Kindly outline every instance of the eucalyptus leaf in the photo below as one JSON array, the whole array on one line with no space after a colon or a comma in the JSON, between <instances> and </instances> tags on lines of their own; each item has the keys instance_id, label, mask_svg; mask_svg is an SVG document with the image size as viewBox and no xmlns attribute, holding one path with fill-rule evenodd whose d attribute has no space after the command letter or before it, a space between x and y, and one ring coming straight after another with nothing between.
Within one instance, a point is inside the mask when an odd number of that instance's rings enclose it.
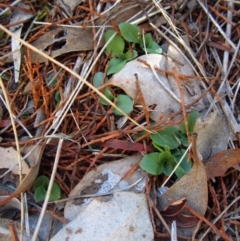
<instances>
[{"instance_id":1,"label":"eucalyptus leaf","mask_svg":"<svg viewBox=\"0 0 240 241\"><path fill-rule=\"evenodd\" d=\"M120 25L119 23L119 28L122 35L125 40L129 42L138 43L140 42L140 37L139 37L141 32L140 28L135 25L128 23L121 23Z\"/></svg>"},{"instance_id":2,"label":"eucalyptus leaf","mask_svg":"<svg viewBox=\"0 0 240 241\"><path fill-rule=\"evenodd\" d=\"M153 142L162 147L168 146L170 149L174 149L178 147L180 145L179 143L174 136L174 135L178 136L179 132L177 128L173 126L170 126L163 130L159 131L155 134L151 134L150 137L151 138Z\"/></svg>"},{"instance_id":3,"label":"eucalyptus leaf","mask_svg":"<svg viewBox=\"0 0 240 241\"><path fill-rule=\"evenodd\" d=\"M122 37L117 34L111 41L107 46L105 52L106 50L106 54L111 54L111 56L117 57L118 55L124 51L125 43ZM107 30L104 35L105 44L116 32L112 30Z\"/></svg>"},{"instance_id":4,"label":"eucalyptus leaf","mask_svg":"<svg viewBox=\"0 0 240 241\"><path fill-rule=\"evenodd\" d=\"M127 61L127 60L118 59L116 58L112 58L109 62L109 66L108 68L107 75L113 74L119 72L125 65Z\"/></svg>"},{"instance_id":5,"label":"eucalyptus leaf","mask_svg":"<svg viewBox=\"0 0 240 241\"><path fill-rule=\"evenodd\" d=\"M133 102L131 98L129 96L125 95L118 95L117 98L116 106L120 108L124 113L129 114L133 109ZM120 113L116 108L115 110L114 108L113 113L117 115L122 115L122 113Z\"/></svg>"},{"instance_id":6,"label":"eucalyptus leaf","mask_svg":"<svg viewBox=\"0 0 240 241\"><path fill-rule=\"evenodd\" d=\"M147 172L153 175L160 175L162 172L163 168L160 161L159 156L159 152L153 152L144 156L140 163L140 167Z\"/></svg>"}]
</instances>

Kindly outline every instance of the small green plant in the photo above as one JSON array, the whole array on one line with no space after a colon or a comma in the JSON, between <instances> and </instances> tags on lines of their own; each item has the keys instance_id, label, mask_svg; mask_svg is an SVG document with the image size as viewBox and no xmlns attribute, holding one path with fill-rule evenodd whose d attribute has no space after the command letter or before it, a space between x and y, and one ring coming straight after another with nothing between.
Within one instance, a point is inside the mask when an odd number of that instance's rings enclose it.
<instances>
[{"instance_id":1,"label":"small green plant","mask_svg":"<svg viewBox=\"0 0 240 241\"><path fill-rule=\"evenodd\" d=\"M34 199L36 203L44 201L46 194L49 182L49 178L47 176L41 175L35 181L33 185L34 193ZM52 188L50 196L49 201L54 201L59 199L61 195L61 190L58 184L54 182Z\"/></svg>"},{"instance_id":2,"label":"small green plant","mask_svg":"<svg viewBox=\"0 0 240 241\"><path fill-rule=\"evenodd\" d=\"M60 91L56 91L54 96L56 103L56 107L58 107L61 101L61 96Z\"/></svg>"},{"instance_id":3,"label":"small green plant","mask_svg":"<svg viewBox=\"0 0 240 241\"><path fill-rule=\"evenodd\" d=\"M144 156L140 163L141 168L147 172L154 175L159 175L163 173L168 176L170 175L176 165L183 155L188 145L187 137L186 132L186 128L183 121L178 128L174 126L170 126L165 129L158 132L150 135L153 145L158 151L151 153ZM175 173L179 179L184 175L189 172L192 166L192 161L188 161L188 156L186 155L178 167L175 172ZM192 134L196 120L200 116L199 112L193 112L187 117L188 121L188 127L190 134Z\"/></svg>"},{"instance_id":4,"label":"small green plant","mask_svg":"<svg viewBox=\"0 0 240 241\"><path fill-rule=\"evenodd\" d=\"M146 49L147 53L156 53L161 54L162 50L159 46L153 39L150 33L143 36L141 34L141 29L135 25L128 23L119 23L119 29L121 33L122 37L119 34L115 35L106 48L106 53L112 57L109 63L109 66L107 71L107 75L113 74L118 72L124 67L127 62L139 56L136 50L129 50L126 52L124 52L125 48L125 41L132 43L138 44L142 49ZM107 30L104 35L104 39L106 43L116 32L112 30Z\"/></svg>"},{"instance_id":5,"label":"small green plant","mask_svg":"<svg viewBox=\"0 0 240 241\"><path fill-rule=\"evenodd\" d=\"M133 109L133 102L131 98L129 96L121 94L116 97L116 106L121 109L124 113L129 114ZM108 77L104 79L104 73L100 72L98 72L94 75L93 81L93 85L97 88L108 81ZM107 98L112 101L114 101L115 98L111 91L108 87L105 87L103 91L103 93L105 96ZM100 103L103 105L109 105L109 103L105 100L102 98L100 98ZM113 112L116 115L123 115L118 110L114 109Z\"/></svg>"}]
</instances>

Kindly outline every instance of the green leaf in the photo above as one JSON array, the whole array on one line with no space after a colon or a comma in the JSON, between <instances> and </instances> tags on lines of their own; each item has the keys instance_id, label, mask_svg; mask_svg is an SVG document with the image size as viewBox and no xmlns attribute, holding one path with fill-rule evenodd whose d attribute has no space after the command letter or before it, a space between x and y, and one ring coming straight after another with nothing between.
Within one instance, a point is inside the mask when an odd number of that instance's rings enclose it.
<instances>
[{"instance_id":1,"label":"green leaf","mask_svg":"<svg viewBox=\"0 0 240 241\"><path fill-rule=\"evenodd\" d=\"M159 159L163 168L163 173L168 176L170 175L174 168L175 163L174 161L174 157L170 152L166 151L165 151L161 153L160 152Z\"/></svg>"},{"instance_id":2,"label":"green leaf","mask_svg":"<svg viewBox=\"0 0 240 241\"><path fill-rule=\"evenodd\" d=\"M60 104L61 100L61 98L60 91L56 91L55 96L54 97L57 103L56 105L58 106Z\"/></svg>"},{"instance_id":3,"label":"green leaf","mask_svg":"<svg viewBox=\"0 0 240 241\"><path fill-rule=\"evenodd\" d=\"M160 146L155 142L152 142L153 146L160 152L164 151L164 147Z\"/></svg>"},{"instance_id":4,"label":"green leaf","mask_svg":"<svg viewBox=\"0 0 240 241\"><path fill-rule=\"evenodd\" d=\"M190 113L187 118L189 131L191 134L194 130L194 127L197 119L200 115L201 114L197 111L193 111L195 112ZM186 128L183 120L180 124L180 128L179 129L181 132L186 134Z\"/></svg>"},{"instance_id":5,"label":"green leaf","mask_svg":"<svg viewBox=\"0 0 240 241\"><path fill-rule=\"evenodd\" d=\"M191 160L188 159L188 155L186 155L179 166L176 170L175 173L179 179L180 178L182 177L186 174L190 172L189 171L191 170L193 164ZM181 154L177 157L174 158L175 162L178 163L183 155L185 151L184 149L181 149L179 150Z\"/></svg>"},{"instance_id":6,"label":"green leaf","mask_svg":"<svg viewBox=\"0 0 240 241\"><path fill-rule=\"evenodd\" d=\"M163 169L159 158L159 152L155 152L148 154L144 156L140 163L140 167L147 172L153 175L159 175L161 174Z\"/></svg>"},{"instance_id":7,"label":"green leaf","mask_svg":"<svg viewBox=\"0 0 240 241\"><path fill-rule=\"evenodd\" d=\"M99 87L106 82L103 78L104 74L103 72L98 72L94 75L93 80L93 86L97 88Z\"/></svg>"},{"instance_id":8,"label":"green leaf","mask_svg":"<svg viewBox=\"0 0 240 241\"><path fill-rule=\"evenodd\" d=\"M180 135L178 137L181 142L182 145L186 147L188 147L189 144L188 141L186 134L180 133Z\"/></svg>"},{"instance_id":9,"label":"green leaf","mask_svg":"<svg viewBox=\"0 0 240 241\"><path fill-rule=\"evenodd\" d=\"M52 188L51 193L49 199L49 201L53 201L58 200L61 196L61 190L58 184L54 182Z\"/></svg>"},{"instance_id":10,"label":"green leaf","mask_svg":"<svg viewBox=\"0 0 240 241\"><path fill-rule=\"evenodd\" d=\"M129 114L133 109L133 102L131 98L129 96L125 95L118 95L117 98L116 106L121 109L124 113ZM113 112L113 113L117 115L121 115L123 114L118 111L119 110L114 109Z\"/></svg>"},{"instance_id":11,"label":"green leaf","mask_svg":"<svg viewBox=\"0 0 240 241\"><path fill-rule=\"evenodd\" d=\"M120 54L118 53L123 53L124 47L125 47L125 43L122 37L118 35L116 35L111 41L106 48L106 54L112 54L110 55L116 57ZM111 38L114 33L115 35L115 31L111 30L107 30L104 35L105 44L110 38Z\"/></svg>"},{"instance_id":12,"label":"green leaf","mask_svg":"<svg viewBox=\"0 0 240 241\"><path fill-rule=\"evenodd\" d=\"M150 46L152 47L146 48L147 53L150 54L151 53L162 54L162 50L160 46L159 46L157 42L153 41L152 45ZM142 48L143 50L145 49L143 48Z\"/></svg>"},{"instance_id":13,"label":"green leaf","mask_svg":"<svg viewBox=\"0 0 240 241\"><path fill-rule=\"evenodd\" d=\"M125 55L125 59L128 61L134 59L138 56L138 54L136 50L131 50L133 51L130 50L128 51L123 55Z\"/></svg>"},{"instance_id":14,"label":"green leaf","mask_svg":"<svg viewBox=\"0 0 240 241\"><path fill-rule=\"evenodd\" d=\"M103 72L98 72L94 75L93 82L94 87L98 88L99 87L104 83L107 82L108 79L106 78L103 82L103 78L104 74ZM104 87L104 93L102 94L106 95L104 96L110 100L114 100L114 97L111 91L107 86L105 89ZM103 105L109 105L107 101L102 98L100 98L100 103Z\"/></svg>"},{"instance_id":15,"label":"green leaf","mask_svg":"<svg viewBox=\"0 0 240 241\"><path fill-rule=\"evenodd\" d=\"M174 135L178 136L179 132L177 128L172 126L170 126L163 130L159 131L155 134L151 134L150 137L151 138L153 142L162 147L168 146L170 149L174 149L178 147L180 145L179 143L174 136Z\"/></svg>"},{"instance_id":16,"label":"green leaf","mask_svg":"<svg viewBox=\"0 0 240 241\"><path fill-rule=\"evenodd\" d=\"M34 194L34 199L36 203L44 201L44 200L46 196L46 190L44 186L39 186L36 190Z\"/></svg>"},{"instance_id":17,"label":"green leaf","mask_svg":"<svg viewBox=\"0 0 240 241\"><path fill-rule=\"evenodd\" d=\"M146 48L151 48L153 42L152 35L149 33L144 35L145 44ZM140 45L143 49L144 47L144 42L142 37L140 41Z\"/></svg>"},{"instance_id":18,"label":"green leaf","mask_svg":"<svg viewBox=\"0 0 240 241\"><path fill-rule=\"evenodd\" d=\"M129 61L137 57L138 55L137 51L135 50L130 50L125 53L122 53L118 55L119 59Z\"/></svg>"},{"instance_id":19,"label":"green leaf","mask_svg":"<svg viewBox=\"0 0 240 241\"><path fill-rule=\"evenodd\" d=\"M112 58L109 62L109 66L108 68L107 75L113 74L119 72L125 65L127 61L127 60L118 59L114 58Z\"/></svg>"},{"instance_id":20,"label":"green leaf","mask_svg":"<svg viewBox=\"0 0 240 241\"><path fill-rule=\"evenodd\" d=\"M122 35L125 40L129 42L138 43L140 42L140 35L141 31L140 28L135 25L128 23L121 23L120 25L119 23L119 28Z\"/></svg>"},{"instance_id":21,"label":"green leaf","mask_svg":"<svg viewBox=\"0 0 240 241\"><path fill-rule=\"evenodd\" d=\"M41 175L35 181L33 185L33 188L35 192L34 194L34 198L35 202L40 202L44 201L49 183L49 179L47 176ZM61 190L58 184L54 182L52 187L51 194L50 193L49 201L54 201L59 199L61 195Z\"/></svg>"},{"instance_id":22,"label":"green leaf","mask_svg":"<svg viewBox=\"0 0 240 241\"><path fill-rule=\"evenodd\" d=\"M35 190L41 186L43 186L43 184L47 182L47 186L48 185L49 179L48 177L44 175L40 175L35 181L33 184L33 189Z\"/></svg>"},{"instance_id":23,"label":"green leaf","mask_svg":"<svg viewBox=\"0 0 240 241\"><path fill-rule=\"evenodd\" d=\"M146 131L142 130L144 131L140 131L133 135L133 139L135 140L141 137L146 134Z\"/></svg>"},{"instance_id":24,"label":"green leaf","mask_svg":"<svg viewBox=\"0 0 240 241\"><path fill-rule=\"evenodd\" d=\"M104 90L104 93L105 97L112 101L114 100L114 96L111 91L107 86ZM109 103L107 101L102 98L100 98L100 103L103 105L109 105Z\"/></svg>"}]
</instances>

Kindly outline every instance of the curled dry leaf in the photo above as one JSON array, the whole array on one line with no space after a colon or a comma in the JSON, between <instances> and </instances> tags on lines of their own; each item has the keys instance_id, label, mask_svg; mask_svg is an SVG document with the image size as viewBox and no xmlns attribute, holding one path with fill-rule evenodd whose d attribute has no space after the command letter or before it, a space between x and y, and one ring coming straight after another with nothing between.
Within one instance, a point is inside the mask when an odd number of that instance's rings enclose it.
<instances>
[{"instance_id":1,"label":"curled dry leaf","mask_svg":"<svg viewBox=\"0 0 240 241\"><path fill-rule=\"evenodd\" d=\"M184 176L176 183L172 186L162 195L158 199L158 207L160 211L164 210L174 202L181 199L186 198L187 200L187 205L191 207L195 210L202 215L204 215L206 211L207 207L208 198L207 177L205 168L202 162L199 161L196 149L196 137L197 136L193 135L193 148L192 146L193 158L194 163L190 172Z\"/></svg>"},{"instance_id":2,"label":"curled dry leaf","mask_svg":"<svg viewBox=\"0 0 240 241\"><path fill-rule=\"evenodd\" d=\"M240 149L227 149L229 150L222 151L220 152L215 154L208 159L202 162L206 165L205 166L208 180L209 179L216 177L223 176L227 170L228 169L235 166L236 165L240 164Z\"/></svg>"},{"instance_id":3,"label":"curled dry leaf","mask_svg":"<svg viewBox=\"0 0 240 241\"><path fill-rule=\"evenodd\" d=\"M90 194L102 194L107 193L111 191L118 190L123 188L129 186L137 181L141 178L144 177L144 173L142 169L138 168L138 165L141 160L142 156L141 154L133 156L130 156L114 162L103 164L99 166L95 169L87 173L75 188L70 192L69 196L83 195ZM92 201L92 198L80 198L82 199L70 200L66 203L64 211L64 217L68 220L72 220L89 205L89 202ZM144 189L146 181L142 180L139 184L130 189L131 191L142 192Z\"/></svg>"},{"instance_id":4,"label":"curled dry leaf","mask_svg":"<svg viewBox=\"0 0 240 241\"><path fill-rule=\"evenodd\" d=\"M174 221L176 221L178 227L187 228L189 228L195 226L198 222L199 221L198 218L192 215L187 215L180 212L184 209L184 208L188 199L184 198L183 199L176 201L172 203L167 207L166 207L164 211L161 212L161 214L164 218L167 221L171 223Z\"/></svg>"},{"instance_id":5,"label":"curled dry leaf","mask_svg":"<svg viewBox=\"0 0 240 241\"><path fill-rule=\"evenodd\" d=\"M10 195L6 198L2 200L0 200L0 206L3 205L4 205L12 199L17 196L21 193L26 191L27 189L31 187L31 186L35 180L38 174L42 156L45 146L45 144L41 144L41 145L36 146L34 150L31 153L28 158L28 159L32 160L30 162L35 164L30 168L30 170L29 171L22 181L19 185L17 189Z\"/></svg>"}]
</instances>

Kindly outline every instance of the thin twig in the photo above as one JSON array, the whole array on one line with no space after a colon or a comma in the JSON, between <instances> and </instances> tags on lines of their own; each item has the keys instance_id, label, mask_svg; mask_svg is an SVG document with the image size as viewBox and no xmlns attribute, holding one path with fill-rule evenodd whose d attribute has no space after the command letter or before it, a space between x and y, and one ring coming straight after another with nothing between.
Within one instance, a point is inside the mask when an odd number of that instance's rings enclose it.
<instances>
[{"instance_id":1,"label":"thin twig","mask_svg":"<svg viewBox=\"0 0 240 241\"><path fill-rule=\"evenodd\" d=\"M62 137L59 141L58 146L58 147L55 159L53 168L51 177L49 183L46 195L41 212L36 226L34 232L32 239L32 241L35 241L37 237L37 235L39 231L41 224L42 223L45 212L46 209L48 204L48 200L49 200L51 192L55 177L61 152L62 145L64 140Z\"/></svg>"}]
</instances>

